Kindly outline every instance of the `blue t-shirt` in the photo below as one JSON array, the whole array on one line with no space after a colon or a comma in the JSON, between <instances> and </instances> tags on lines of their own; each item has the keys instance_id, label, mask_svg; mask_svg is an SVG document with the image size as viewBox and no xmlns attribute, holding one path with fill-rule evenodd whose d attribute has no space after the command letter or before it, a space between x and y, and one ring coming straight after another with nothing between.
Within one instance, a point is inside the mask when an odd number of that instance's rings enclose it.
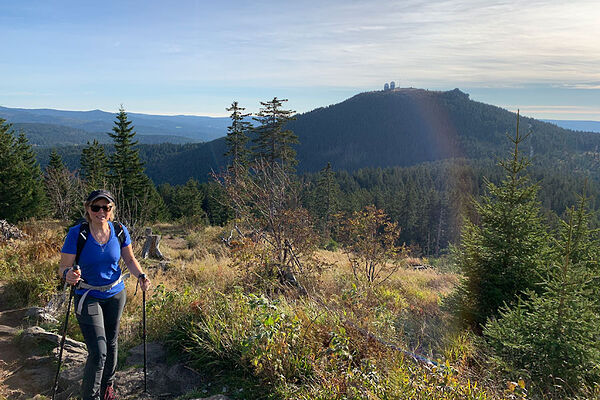
<instances>
[{"instance_id":1,"label":"blue t-shirt","mask_svg":"<svg viewBox=\"0 0 600 400\"><path fill-rule=\"evenodd\" d=\"M108 222L111 231L109 239L105 244L100 245L90 232L80 255L79 261L79 265L81 269L81 275L85 282L94 286L101 286L108 285L119 279L121 272L119 265L119 261L121 257L121 251L119 241L115 234L115 229L111 221ZM76 225L69 230L63 246L61 252L68 254L77 254L77 242L81 225ZM123 290L125 286L123 281L109 290L104 292L95 290L91 290L88 295L93 297L102 299L111 297ZM122 248L131 244L131 239L127 229L124 225L123 232L125 236ZM85 289L77 289L76 293L81 295L88 291Z\"/></svg>"}]
</instances>

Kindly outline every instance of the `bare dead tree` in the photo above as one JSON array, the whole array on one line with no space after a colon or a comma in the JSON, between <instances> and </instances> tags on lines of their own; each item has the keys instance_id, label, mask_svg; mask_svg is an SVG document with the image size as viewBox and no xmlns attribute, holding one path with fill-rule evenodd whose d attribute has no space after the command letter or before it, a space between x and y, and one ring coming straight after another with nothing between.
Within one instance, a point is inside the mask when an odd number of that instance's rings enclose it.
<instances>
[{"instance_id":1,"label":"bare dead tree","mask_svg":"<svg viewBox=\"0 0 600 400\"><path fill-rule=\"evenodd\" d=\"M314 231L313 223L308 211L301 207L299 199L300 186L293 178L295 177L278 163L271 164L260 158L251 167L246 175L234 175L228 172L214 177L226 191L231 206L235 212L238 231L243 233L243 237L234 244L232 238L225 239L241 255L247 267L256 273L256 266L261 268L259 275L267 275L277 276L285 283L304 289L298 279L299 273L305 278L312 269L305 265L312 255L317 246L317 237Z\"/></svg>"},{"instance_id":2,"label":"bare dead tree","mask_svg":"<svg viewBox=\"0 0 600 400\"><path fill-rule=\"evenodd\" d=\"M72 218L76 210L81 208L81 199L85 196L84 191L84 184L75 173L65 168L48 168L45 173L44 180L47 195L53 207L54 212L53 215L62 220L68 220Z\"/></svg>"}]
</instances>

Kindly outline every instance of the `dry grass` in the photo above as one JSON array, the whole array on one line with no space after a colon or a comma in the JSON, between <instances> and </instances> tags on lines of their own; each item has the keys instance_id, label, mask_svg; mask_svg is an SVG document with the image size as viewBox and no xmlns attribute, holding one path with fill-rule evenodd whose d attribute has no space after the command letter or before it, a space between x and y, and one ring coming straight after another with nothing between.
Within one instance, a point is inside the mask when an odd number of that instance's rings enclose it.
<instances>
[{"instance_id":1,"label":"dry grass","mask_svg":"<svg viewBox=\"0 0 600 400\"><path fill-rule=\"evenodd\" d=\"M247 313L233 313L238 305L242 311L253 301L248 300L252 295L238 288L243 275L232 263L228 250L219 238L230 234L223 229L213 227L191 230L184 227L162 224L153 230L162 236L160 251L167 257L166 263L155 260L140 260L152 281L152 288L147 294L148 332L150 340L165 340L184 318L193 318L202 309L204 321L214 322L205 333L214 333L214 346L221 349L229 343L234 351L245 339L250 328L273 339L269 342L257 342L247 357L261 363L262 372L292 362L286 371L296 371L310 363L315 375L324 382L345 384L351 381L336 364L342 362L347 352L357 359L381 359L380 370L383 378L388 367L385 362L393 362L394 354L391 350L369 339L352 325L369 331L382 339L407 349L426 347L445 333L440 322L444 317L439 306L442 298L450 293L458 281L457 275L437 272L433 269L416 270L403 266L383 284L371 289L355 279L347 255L340 251L319 250L315 256L324 267L313 283L311 297L286 296L287 292L274 292L269 305ZM28 260L57 260L64 233L64 227L57 226L50 228L42 227L38 231L31 227L32 241L18 245ZM122 351L141 342L142 295L140 291L134 296L136 281L132 278L126 282L128 299L121 323ZM466 365L473 349L468 338L459 338L449 351L453 360ZM134 243L138 255L144 243ZM37 257L33 248L39 245L42 250ZM315 393L325 394L317 385L314 389ZM423 260L407 260L406 266ZM346 361L348 368L357 366L351 361ZM232 326L238 327L239 333L232 333ZM331 341L337 337L341 340L337 345ZM218 338L231 339L221 343ZM0 400L3 389L0 385Z\"/></svg>"}]
</instances>

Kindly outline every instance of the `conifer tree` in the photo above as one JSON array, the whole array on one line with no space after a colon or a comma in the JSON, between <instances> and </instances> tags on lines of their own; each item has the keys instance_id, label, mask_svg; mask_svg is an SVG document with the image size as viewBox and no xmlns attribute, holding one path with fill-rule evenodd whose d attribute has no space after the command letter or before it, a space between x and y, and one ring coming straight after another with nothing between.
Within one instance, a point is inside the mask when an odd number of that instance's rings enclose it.
<instances>
[{"instance_id":1,"label":"conifer tree","mask_svg":"<svg viewBox=\"0 0 600 400\"><path fill-rule=\"evenodd\" d=\"M110 172L109 177L112 184L121 190L126 201L132 201L145 189L144 185L145 181L144 168L139 156L139 151L135 147L138 142L134 140L136 133L123 107L121 107L114 123L113 132L108 135L113 139L115 151L110 157L109 163L110 167Z\"/></svg>"},{"instance_id":2,"label":"conifer tree","mask_svg":"<svg viewBox=\"0 0 600 400\"><path fill-rule=\"evenodd\" d=\"M109 159L110 172L109 177L109 182L113 191L116 196L122 221L131 226L136 225L146 220L151 220L159 217L164 212L164 204L152 182L144 173L144 167L139 155L139 150L135 148L138 142L134 140L136 133L122 105L114 123L113 132L108 134L113 140L115 150Z\"/></svg>"},{"instance_id":3,"label":"conifer tree","mask_svg":"<svg viewBox=\"0 0 600 400\"><path fill-rule=\"evenodd\" d=\"M339 211L339 203L340 189L330 163L327 163L327 166L321 170L317 179L317 184L315 192L315 209L321 230L321 231L326 238L330 236L331 220L333 215Z\"/></svg>"},{"instance_id":4,"label":"conifer tree","mask_svg":"<svg viewBox=\"0 0 600 400\"><path fill-rule=\"evenodd\" d=\"M185 185L177 186L173 195L172 213L174 217L179 218L184 220L184 222L195 224L206 222L206 213L202 207L204 198L204 194L200 189L200 183L194 179L190 178Z\"/></svg>"},{"instance_id":5,"label":"conifer tree","mask_svg":"<svg viewBox=\"0 0 600 400\"><path fill-rule=\"evenodd\" d=\"M485 327L484 333L499 359L521 374L526 374L538 385L538 390L563 398L577 393L580 388L600 383L600 349L598 345L598 334L600 327L599 299L597 289L598 248L600 244L596 231L591 231L588 225L589 215L586 209L586 198L582 195L577 209L571 208L568 212L568 221L563 221L559 239L556 243L547 278L542 281L540 294L530 290L517 304L503 308L498 319L491 319Z\"/></svg>"},{"instance_id":6,"label":"conifer tree","mask_svg":"<svg viewBox=\"0 0 600 400\"><path fill-rule=\"evenodd\" d=\"M457 260L465 275L465 279L462 289L462 310L464 319L479 326L483 325L489 317L498 315L499 308L505 304L511 304L526 290L534 290L539 287L540 275L548 259L548 245L546 228L542 221L541 207L537 198L538 186L532 183L524 171L530 162L520 157L519 146L525 138L519 134L518 114L516 135L510 138L514 146L512 157L499 163L506 175L499 186L486 180L487 194L474 204L479 220L479 225L471 221L466 221L462 237L462 241L457 253Z\"/></svg>"},{"instance_id":7,"label":"conifer tree","mask_svg":"<svg viewBox=\"0 0 600 400\"><path fill-rule=\"evenodd\" d=\"M56 149L52 149L50 156L49 163L47 167L46 166L46 170L51 169L59 170L67 168L66 167L61 157L56 151Z\"/></svg>"},{"instance_id":8,"label":"conifer tree","mask_svg":"<svg viewBox=\"0 0 600 400\"><path fill-rule=\"evenodd\" d=\"M241 174L247 171L250 152L246 146L249 139L247 135L252 128L251 123L243 120L252 114L242 112L246 109L239 106L237 101L234 101L230 108L225 109L232 112L230 116L232 123L228 128L228 132L225 140L229 150L223 155L231 157L231 163L229 169L233 174L235 180Z\"/></svg>"},{"instance_id":9,"label":"conifer tree","mask_svg":"<svg viewBox=\"0 0 600 400\"><path fill-rule=\"evenodd\" d=\"M291 145L298 143L298 138L290 129L284 129L285 124L294 119L293 115L294 111L282 109L283 104L288 99L278 99L276 96L273 100L266 102L261 102L262 107L254 120L261 124L254 129L258 136L254 141L255 159L263 158L270 167L276 163L280 163L284 170L293 171L294 167L297 163L295 151Z\"/></svg>"},{"instance_id":10,"label":"conifer tree","mask_svg":"<svg viewBox=\"0 0 600 400\"><path fill-rule=\"evenodd\" d=\"M41 215L45 202L45 195L43 190L41 170L29 143L22 132L16 138L11 125L4 120L0 118L0 219L5 219L11 222L16 222L24 219Z\"/></svg>"},{"instance_id":11,"label":"conifer tree","mask_svg":"<svg viewBox=\"0 0 600 400\"><path fill-rule=\"evenodd\" d=\"M105 152L104 147L100 145L98 141L95 138L92 143L88 142L86 147L82 149L80 161L82 177L83 178L88 189L93 190L107 186L107 182L109 165Z\"/></svg>"}]
</instances>

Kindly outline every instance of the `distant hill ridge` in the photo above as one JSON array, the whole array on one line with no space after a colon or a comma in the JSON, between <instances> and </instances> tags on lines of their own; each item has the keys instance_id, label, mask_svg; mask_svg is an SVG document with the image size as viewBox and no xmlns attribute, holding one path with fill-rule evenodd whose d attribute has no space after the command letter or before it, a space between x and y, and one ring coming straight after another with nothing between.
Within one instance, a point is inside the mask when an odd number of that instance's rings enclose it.
<instances>
[{"instance_id":1,"label":"distant hill ridge","mask_svg":"<svg viewBox=\"0 0 600 400\"><path fill-rule=\"evenodd\" d=\"M548 120L544 119L542 121L554 124L566 129L585 132L595 132L600 133L600 121L576 120Z\"/></svg>"},{"instance_id":2,"label":"distant hill ridge","mask_svg":"<svg viewBox=\"0 0 600 400\"><path fill-rule=\"evenodd\" d=\"M35 128L38 134L59 135L62 126L93 134L88 136L93 139L95 134L110 132L114 124L116 113L105 112L100 110L82 111L73 111L46 109L29 109L0 107L0 117L12 123L46 124ZM215 118L211 117L178 115L174 116L154 115L135 113L127 113L135 128L136 132L141 135L153 135L176 136L180 138L174 138L173 142L183 142L182 137L194 142L204 142L216 139L225 135L229 124L229 117ZM65 131L65 137L58 137L58 142L65 142L73 131ZM26 134L30 133L25 129Z\"/></svg>"},{"instance_id":3,"label":"distant hill ridge","mask_svg":"<svg viewBox=\"0 0 600 400\"><path fill-rule=\"evenodd\" d=\"M488 159L506 155L511 146L505 133L515 134L516 114L495 106L471 100L467 94L457 89L443 92L410 88L359 93L340 103L301 114L287 126L299 136L300 144L296 146L299 172L316 172L330 162L334 169L351 171L367 167L411 166L425 162L458 157L472 159ZM175 184L184 183L192 177L204 182L211 172L221 170L227 162L223 156L227 146L223 137L207 143L179 145L140 146L141 156L146 162L147 173L156 183L169 182ZM593 152L600 146L600 135L563 129L555 125L522 116L520 120L521 133L534 132L520 148L528 156L552 157L556 159ZM76 166L75 152L70 157Z\"/></svg>"}]
</instances>

